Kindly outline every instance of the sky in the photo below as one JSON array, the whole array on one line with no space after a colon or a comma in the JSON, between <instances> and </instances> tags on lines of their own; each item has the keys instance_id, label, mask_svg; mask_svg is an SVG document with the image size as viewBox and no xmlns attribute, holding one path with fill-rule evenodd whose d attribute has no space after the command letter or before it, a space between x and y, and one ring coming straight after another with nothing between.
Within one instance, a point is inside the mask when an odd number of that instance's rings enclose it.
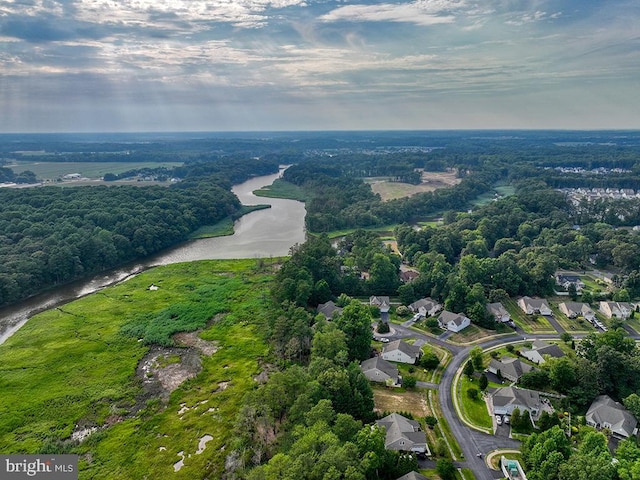
<instances>
[{"instance_id":1,"label":"sky","mask_svg":"<svg viewBox=\"0 0 640 480\"><path fill-rule=\"evenodd\" d=\"M197 0L0 0L0 132L191 131L457 129L640 129L640 0Z\"/></svg>"}]
</instances>

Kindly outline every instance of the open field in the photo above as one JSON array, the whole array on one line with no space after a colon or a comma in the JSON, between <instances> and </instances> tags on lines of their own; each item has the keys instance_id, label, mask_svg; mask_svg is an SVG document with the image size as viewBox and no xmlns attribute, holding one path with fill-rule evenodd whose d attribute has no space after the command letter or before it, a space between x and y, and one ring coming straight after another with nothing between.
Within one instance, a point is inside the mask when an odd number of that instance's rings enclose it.
<instances>
[{"instance_id":1,"label":"open field","mask_svg":"<svg viewBox=\"0 0 640 480\"><path fill-rule=\"evenodd\" d=\"M263 197L288 199L302 201L307 201L308 197L302 188L296 185L279 178L271 184L253 192L255 195Z\"/></svg>"},{"instance_id":2,"label":"open field","mask_svg":"<svg viewBox=\"0 0 640 480\"><path fill-rule=\"evenodd\" d=\"M419 193L430 192L442 188L447 188L459 184L462 180L456 177L455 172L422 172L422 182L418 185L396 182L391 182L384 178L372 177L364 180L371 185L373 192L379 194L383 201L411 196Z\"/></svg>"},{"instance_id":3,"label":"open field","mask_svg":"<svg viewBox=\"0 0 640 480\"><path fill-rule=\"evenodd\" d=\"M118 174L132 169L165 167L169 168L182 165L182 162L95 162L41 162L20 161L6 166L17 173L27 170L33 171L38 179L57 179L67 174L78 173L87 178L96 179L100 178L107 173L111 173ZM67 182L72 184L77 182Z\"/></svg>"},{"instance_id":4,"label":"open field","mask_svg":"<svg viewBox=\"0 0 640 480\"><path fill-rule=\"evenodd\" d=\"M481 395L477 380L470 381L466 375L460 375L457 387L457 392L462 415L466 418L468 422L482 429L492 429L492 420L488 412L487 405ZM477 399L471 399L467 392L473 388L478 390L479 395Z\"/></svg>"},{"instance_id":5,"label":"open field","mask_svg":"<svg viewBox=\"0 0 640 480\"><path fill-rule=\"evenodd\" d=\"M268 351L259 334L264 316L264 298L271 278L269 274L256 273L256 260L195 262L155 268L118 285L35 316L0 348L0 383L3 393L0 397L0 450L7 453L76 453L81 455L80 479L207 478L220 478L231 440L231 431L245 393L254 387L253 377L260 371L259 361ZM146 330L166 328L150 321L177 304L203 319L201 331L182 337L178 346L171 347L158 357L155 370L141 370L150 349L136 338L123 334L122 327L146 313L150 320ZM166 388L159 373L182 366L176 359L188 357L193 359L190 372ZM70 436L92 428L97 430L79 445ZM174 464L180 460L179 452L185 452L184 467L174 474ZM203 452L196 454L202 437L209 440ZM162 387L149 390L147 384L156 385L156 375ZM158 286L158 290L148 290L151 284Z\"/></svg>"},{"instance_id":6,"label":"open field","mask_svg":"<svg viewBox=\"0 0 640 480\"><path fill-rule=\"evenodd\" d=\"M426 391L421 389L410 391L406 391L403 389L379 386L373 386L375 409L378 413L389 412L408 412L412 414L416 420L422 419L427 415L432 414L426 398Z\"/></svg>"}]
</instances>

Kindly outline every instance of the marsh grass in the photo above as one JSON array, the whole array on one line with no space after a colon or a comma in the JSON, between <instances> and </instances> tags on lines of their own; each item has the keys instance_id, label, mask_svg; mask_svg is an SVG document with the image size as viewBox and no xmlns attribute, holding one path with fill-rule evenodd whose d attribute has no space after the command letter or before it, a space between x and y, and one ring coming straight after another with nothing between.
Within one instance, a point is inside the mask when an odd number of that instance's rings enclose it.
<instances>
[{"instance_id":1,"label":"marsh grass","mask_svg":"<svg viewBox=\"0 0 640 480\"><path fill-rule=\"evenodd\" d=\"M268 309L266 300L271 276L256 273L256 260L194 262L156 268L118 285L33 317L0 348L0 450L4 453L77 453L81 455L80 479L220 478L231 439L231 430L245 393L254 387L253 377L259 372L261 360L269 354L261 334ZM143 409L136 413L142 391L135 374L137 365L149 349L137 338L121 334L122 327L140 316L151 319L176 305L180 305L181 313L194 312L194 323L185 320L184 326L196 328L204 322L203 339L217 342L219 350L210 357L202 357L202 371L171 394L166 408L155 398L142 399ZM100 428L79 446L68 440L74 430L94 426ZM202 454L196 455L199 439L207 433L213 437ZM185 451L185 467L174 474L173 464L179 460L178 451ZM175 328L149 328L164 338ZM183 404L190 408L182 416L177 414ZM154 291L146 289L151 283L160 287Z\"/></svg>"}]
</instances>

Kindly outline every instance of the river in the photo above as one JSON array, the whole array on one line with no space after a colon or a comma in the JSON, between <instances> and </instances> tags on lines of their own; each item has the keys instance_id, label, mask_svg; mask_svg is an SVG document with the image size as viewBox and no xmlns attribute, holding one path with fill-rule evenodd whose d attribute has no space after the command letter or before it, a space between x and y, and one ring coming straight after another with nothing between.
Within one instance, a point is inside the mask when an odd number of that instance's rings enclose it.
<instances>
[{"instance_id":1,"label":"river","mask_svg":"<svg viewBox=\"0 0 640 480\"><path fill-rule=\"evenodd\" d=\"M14 305L0 309L0 345L32 317L37 313L99 290L107 286L117 283L151 267L175 263L213 259L260 258L288 255L290 248L294 245L305 241L304 221L305 211L304 204L297 201L254 196L253 191L271 183L282 174L282 170L278 174L256 177L236 186L232 189L243 205L270 204L271 208L251 212L234 223L234 235L189 241L150 257L101 274L94 277L58 287Z\"/></svg>"}]
</instances>

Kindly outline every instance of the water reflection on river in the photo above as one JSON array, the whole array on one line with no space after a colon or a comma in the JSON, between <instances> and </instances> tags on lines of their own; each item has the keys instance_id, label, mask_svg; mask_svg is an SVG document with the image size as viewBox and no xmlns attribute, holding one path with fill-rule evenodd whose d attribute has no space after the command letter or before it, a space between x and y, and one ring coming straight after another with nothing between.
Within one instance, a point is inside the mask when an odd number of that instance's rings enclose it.
<instances>
[{"instance_id":1,"label":"water reflection on river","mask_svg":"<svg viewBox=\"0 0 640 480\"><path fill-rule=\"evenodd\" d=\"M265 198L254 196L253 191L272 183L280 174L255 177L234 187L233 191L244 205L270 204L272 208L255 211L239 219L234 226L235 232L232 236L204 239L191 241L141 261L133 263L87 280L79 281L37 296L13 306L0 310L0 345L24 324L31 315L56 306L123 280L147 268L154 266L183 262L212 259L256 258L287 255L292 245L305 242L304 222L305 210L303 203L290 200Z\"/></svg>"}]
</instances>

